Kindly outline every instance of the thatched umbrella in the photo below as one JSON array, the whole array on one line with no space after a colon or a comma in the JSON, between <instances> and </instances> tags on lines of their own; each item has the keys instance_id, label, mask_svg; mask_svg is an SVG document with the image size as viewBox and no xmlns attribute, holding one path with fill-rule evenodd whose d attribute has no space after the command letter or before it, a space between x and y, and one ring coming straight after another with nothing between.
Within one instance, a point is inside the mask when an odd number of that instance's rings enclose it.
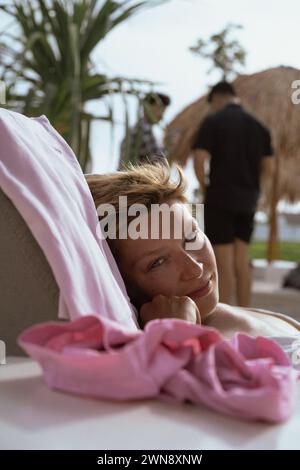
<instances>
[{"instance_id":1,"label":"thatched umbrella","mask_svg":"<svg viewBox=\"0 0 300 470\"><path fill-rule=\"evenodd\" d=\"M296 91L292 87L292 83L296 80L300 80L300 70L290 67L283 66L250 75L241 75L234 81L234 85L245 109L253 114L271 130L276 158L276 170L274 178L272 196L268 195L268 201L271 207L271 232L268 256L271 260L274 256L274 242L276 238L276 207L279 200L283 199L289 202L295 202L300 200L300 105L292 103L292 94ZM177 162L184 166L191 153L191 146L197 129L209 111L205 95L185 109L168 125L166 137L169 147L171 162ZM263 184L262 193L267 192L267 185Z\"/></svg>"}]
</instances>

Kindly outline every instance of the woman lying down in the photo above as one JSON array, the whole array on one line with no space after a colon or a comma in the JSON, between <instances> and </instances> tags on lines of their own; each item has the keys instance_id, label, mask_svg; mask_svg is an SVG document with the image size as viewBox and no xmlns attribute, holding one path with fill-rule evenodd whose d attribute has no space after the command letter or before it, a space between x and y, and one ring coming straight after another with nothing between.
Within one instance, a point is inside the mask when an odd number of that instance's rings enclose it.
<instances>
[{"instance_id":1,"label":"woman lying down","mask_svg":"<svg viewBox=\"0 0 300 470\"><path fill-rule=\"evenodd\" d=\"M185 185L182 171L178 168L180 182L171 181L169 169L165 166L149 164L108 175L98 175L86 176L96 206L104 235L115 258L124 281L131 301L137 310L139 323L141 327L151 320L159 318L177 318L215 328L229 339L237 330L251 335L276 336L294 336L300 333L300 324L295 320L282 314L230 306L218 302L218 277L215 257L209 240L201 230L188 209L187 200L184 193ZM162 215L158 215L157 206L163 204L165 211Z\"/></svg>"}]
</instances>

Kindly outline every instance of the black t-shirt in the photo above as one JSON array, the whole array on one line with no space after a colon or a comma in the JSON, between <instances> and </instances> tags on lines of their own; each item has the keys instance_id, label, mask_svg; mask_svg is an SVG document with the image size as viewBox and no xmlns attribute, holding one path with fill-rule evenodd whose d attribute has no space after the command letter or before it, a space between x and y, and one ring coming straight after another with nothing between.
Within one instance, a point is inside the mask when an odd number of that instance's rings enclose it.
<instances>
[{"instance_id":1,"label":"black t-shirt","mask_svg":"<svg viewBox=\"0 0 300 470\"><path fill-rule=\"evenodd\" d=\"M268 129L239 105L235 104L229 104L220 111L207 117L204 121L196 136L192 148L205 149L211 154L210 169L210 181L206 191L205 203L238 211L255 211L260 189L260 164L263 157L273 155L270 133Z\"/></svg>"}]
</instances>

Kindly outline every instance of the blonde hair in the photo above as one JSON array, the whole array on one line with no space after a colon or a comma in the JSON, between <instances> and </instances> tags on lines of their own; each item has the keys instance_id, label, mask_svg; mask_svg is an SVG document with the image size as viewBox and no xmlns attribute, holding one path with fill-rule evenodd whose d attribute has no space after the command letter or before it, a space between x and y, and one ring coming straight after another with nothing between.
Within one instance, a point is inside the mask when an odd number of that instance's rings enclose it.
<instances>
[{"instance_id":1,"label":"blonde hair","mask_svg":"<svg viewBox=\"0 0 300 470\"><path fill-rule=\"evenodd\" d=\"M144 164L136 166L132 165L128 165L127 169L123 171L119 171L112 174L104 175L86 175L86 179L88 183L96 208L103 204L109 204L113 205L117 214L119 214L119 196L126 196L128 205L137 204L142 204L150 209L152 204L160 204L175 201L186 203L187 199L185 195L185 180L182 168L176 165L176 167L179 178L177 182L171 180L170 168L168 164L156 163L152 164Z\"/></svg>"}]
</instances>

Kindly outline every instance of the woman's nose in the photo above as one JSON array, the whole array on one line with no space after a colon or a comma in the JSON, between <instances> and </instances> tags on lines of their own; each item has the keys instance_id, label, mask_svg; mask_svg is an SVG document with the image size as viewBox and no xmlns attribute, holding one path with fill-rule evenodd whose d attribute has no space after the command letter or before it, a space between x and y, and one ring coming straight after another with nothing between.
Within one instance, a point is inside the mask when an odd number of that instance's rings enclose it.
<instances>
[{"instance_id":1,"label":"woman's nose","mask_svg":"<svg viewBox=\"0 0 300 470\"><path fill-rule=\"evenodd\" d=\"M184 253L184 256L182 260L182 279L186 281L187 280L198 278L201 278L203 274L203 263L198 261L188 253Z\"/></svg>"}]
</instances>

